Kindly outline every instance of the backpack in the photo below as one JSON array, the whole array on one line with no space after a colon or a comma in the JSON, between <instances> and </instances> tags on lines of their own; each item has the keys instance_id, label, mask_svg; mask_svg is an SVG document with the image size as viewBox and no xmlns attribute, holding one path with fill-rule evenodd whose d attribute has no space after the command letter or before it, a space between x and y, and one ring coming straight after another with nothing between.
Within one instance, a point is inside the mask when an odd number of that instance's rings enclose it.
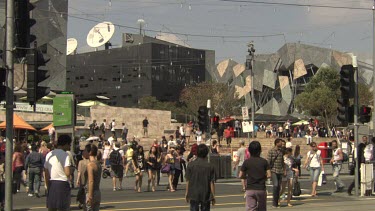
<instances>
[{"instance_id":1,"label":"backpack","mask_svg":"<svg viewBox=\"0 0 375 211\"><path fill-rule=\"evenodd\" d=\"M105 128L104 123L101 123L100 127L100 131L101 129L103 131Z\"/></svg>"},{"instance_id":2,"label":"backpack","mask_svg":"<svg viewBox=\"0 0 375 211\"><path fill-rule=\"evenodd\" d=\"M109 161L110 165L121 165L122 159L122 157L119 151L121 150L119 148L118 150L114 150L110 153L109 157Z\"/></svg>"}]
</instances>

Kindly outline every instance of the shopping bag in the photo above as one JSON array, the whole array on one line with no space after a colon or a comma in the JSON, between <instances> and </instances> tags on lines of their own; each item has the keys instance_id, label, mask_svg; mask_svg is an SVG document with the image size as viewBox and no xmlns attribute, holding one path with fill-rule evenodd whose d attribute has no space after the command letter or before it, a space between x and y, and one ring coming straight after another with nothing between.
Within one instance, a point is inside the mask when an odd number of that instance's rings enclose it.
<instances>
[{"instance_id":1,"label":"shopping bag","mask_svg":"<svg viewBox=\"0 0 375 211\"><path fill-rule=\"evenodd\" d=\"M321 172L318 178L318 182L317 185L319 186L323 186L322 185L323 178L321 177L323 177L322 174Z\"/></svg>"},{"instance_id":2,"label":"shopping bag","mask_svg":"<svg viewBox=\"0 0 375 211\"><path fill-rule=\"evenodd\" d=\"M323 170L321 174L322 176L322 183L324 186L327 182L327 177L325 173L324 172Z\"/></svg>"},{"instance_id":3,"label":"shopping bag","mask_svg":"<svg viewBox=\"0 0 375 211\"><path fill-rule=\"evenodd\" d=\"M295 181L293 189L293 196L300 196L301 195L301 191L300 184L298 181Z\"/></svg>"}]
</instances>

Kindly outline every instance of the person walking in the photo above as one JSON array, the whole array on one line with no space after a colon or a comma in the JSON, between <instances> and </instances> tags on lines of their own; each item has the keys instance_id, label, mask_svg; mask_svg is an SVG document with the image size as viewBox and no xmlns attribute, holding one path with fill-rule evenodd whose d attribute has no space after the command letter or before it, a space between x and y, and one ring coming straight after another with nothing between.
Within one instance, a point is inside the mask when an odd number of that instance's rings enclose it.
<instances>
[{"instance_id":1,"label":"person walking","mask_svg":"<svg viewBox=\"0 0 375 211\"><path fill-rule=\"evenodd\" d=\"M114 147L109 156L109 160L111 167L113 190L113 191L122 190L122 184L124 169L124 153L122 149L120 149L120 145L121 146L119 142L115 142L114 145ZM119 184L117 187L117 180L119 180Z\"/></svg>"},{"instance_id":2,"label":"person walking","mask_svg":"<svg viewBox=\"0 0 375 211\"><path fill-rule=\"evenodd\" d=\"M126 127L125 123L122 123L122 132L121 133L122 141L125 141L127 143L128 128Z\"/></svg>"},{"instance_id":3,"label":"person walking","mask_svg":"<svg viewBox=\"0 0 375 211\"><path fill-rule=\"evenodd\" d=\"M98 128L96 120L93 120L93 121L89 126L90 131L91 135L95 136L95 130L99 129Z\"/></svg>"},{"instance_id":4,"label":"person walking","mask_svg":"<svg viewBox=\"0 0 375 211\"><path fill-rule=\"evenodd\" d=\"M240 178L241 178L242 190L244 193L245 191L245 179L244 179L240 177L239 176L240 171L244 161L245 161L245 157L246 151L245 142L242 140L240 140L239 143L240 147L237 152L237 160L234 165L233 170L236 170L237 168L237 177Z\"/></svg>"},{"instance_id":5,"label":"person walking","mask_svg":"<svg viewBox=\"0 0 375 211\"><path fill-rule=\"evenodd\" d=\"M133 168L134 171L134 167L132 159L133 159L134 151L132 143L128 143L128 147L126 153L126 159L125 174L125 178L128 174L129 168Z\"/></svg>"},{"instance_id":6,"label":"person walking","mask_svg":"<svg viewBox=\"0 0 375 211\"><path fill-rule=\"evenodd\" d=\"M87 183L87 165L89 162L89 157L90 157L89 153L91 149L91 144L86 144L88 145L84 145L80 146L80 150L82 150L82 157L83 159L78 163L76 184L79 189L78 188L77 197L77 201L79 204L78 206L80 210L81 209L85 206L86 202L86 191L85 191Z\"/></svg>"},{"instance_id":7,"label":"person walking","mask_svg":"<svg viewBox=\"0 0 375 211\"><path fill-rule=\"evenodd\" d=\"M142 190L142 187L143 173L145 170L145 160L144 151L142 146L138 146L134 152L132 159L133 164L135 171L134 169L135 176L136 174L135 186L134 190L138 192L139 194Z\"/></svg>"},{"instance_id":8,"label":"person walking","mask_svg":"<svg viewBox=\"0 0 375 211\"><path fill-rule=\"evenodd\" d=\"M170 145L169 148L168 153L165 157L164 160L164 164L166 165L170 165L170 170L168 173L168 185L167 189L171 192L175 192L173 185L173 180L175 172L175 160L176 156L175 147L177 146L173 145Z\"/></svg>"},{"instance_id":9,"label":"person walking","mask_svg":"<svg viewBox=\"0 0 375 211\"><path fill-rule=\"evenodd\" d=\"M86 210L89 211L99 211L100 209L101 195L100 187L100 183L102 172L102 168L100 163L101 162L97 160L98 150L97 146L93 144L90 144L85 148L88 149L89 155L89 162L87 165L87 172L88 178L87 185L86 206Z\"/></svg>"},{"instance_id":10,"label":"person walking","mask_svg":"<svg viewBox=\"0 0 375 211\"><path fill-rule=\"evenodd\" d=\"M144 137L148 137L148 128L149 122L146 116L145 118L142 122L143 130L143 135Z\"/></svg>"},{"instance_id":11,"label":"person walking","mask_svg":"<svg viewBox=\"0 0 375 211\"><path fill-rule=\"evenodd\" d=\"M358 180L360 185L361 183L361 174L360 167L361 169L361 164L366 162L366 160L364 154L367 143L368 145L368 140L367 136L363 136L362 139L362 143L359 143L357 148L353 148L354 152L356 151L358 159L358 165L354 159L354 168L358 168ZM352 195L352 191L355 186L355 180L353 180L353 181L349 186L347 192L350 197ZM353 144L354 142L354 138L348 138L353 140Z\"/></svg>"},{"instance_id":12,"label":"person walking","mask_svg":"<svg viewBox=\"0 0 375 211\"><path fill-rule=\"evenodd\" d=\"M261 144L257 141L252 141L249 146L248 149L251 155L250 159L245 160L241 168L240 175L241 178L247 178L246 187L246 195L245 193L246 201L246 211L255 211L259 210L266 211L267 207L266 205L267 201L266 180L271 178L271 173L269 164L266 159L260 157L261 151Z\"/></svg>"},{"instance_id":13,"label":"person walking","mask_svg":"<svg viewBox=\"0 0 375 211\"><path fill-rule=\"evenodd\" d=\"M70 209L71 199L71 188L69 184L70 166L71 166L69 156L66 152L70 149L70 147L72 140L69 135L59 135L57 142L57 148L50 152L46 155L46 159L44 164L45 172L45 182L48 190L47 195L47 207L49 211L64 211Z\"/></svg>"},{"instance_id":14,"label":"person walking","mask_svg":"<svg viewBox=\"0 0 375 211\"><path fill-rule=\"evenodd\" d=\"M31 148L32 152L27 156L25 163L25 171L28 176L29 181L28 186L28 196L32 197L34 194L37 198L41 197L39 195L39 190L41 181L42 169L44 165L44 158L42 154L37 152L37 146L32 144Z\"/></svg>"},{"instance_id":15,"label":"person walking","mask_svg":"<svg viewBox=\"0 0 375 211\"><path fill-rule=\"evenodd\" d=\"M220 148L218 142L217 144L217 140L213 140L212 145L211 151L213 155L214 154L219 155L220 151Z\"/></svg>"},{"instance_id":16,"label":"person walking","mask_svg":"<svg viewBox=\"0 0 375 211\"><path fill-rule=\"evenodd\" d=\"M103 119L103 122L101 123L99 128L103 136L104 134L104 138L105 137L107 126L106 119Z\"/></svg>"},{"instance_id":17,"label":"person walking","mask_svg":"<svg viewBox=\"0 0 375 211\"><path fill-rule=\"evenodd\" d=\"M116 132L115 131L116 127L116 123L114 118L110 124L110 129L112 133L113 137L116 137ZM117 138L116 139L117 141Z\"/></svg>"},{"instance_id":18,"label":"person walking","mask_svg":"<svg viewBox=\"0 0 375 211\"><path fill-rule=\"evenodd\" d=\"M152 185L151 188L152 192L155 192L155 179L157 175L157 171L161 168L159 168L159 164L161 160L160 152L159 152L157 147L156 146L152 146L150 150L149 155L147 158L148 172L148 191L150 191L150 184Z\"/></svg>"},{"instance_id":19,"label":"person walking","mask_svg":"<svg viewBox=\"0 0 375 211\"><path fill-rule=\"evenodd\" d=\"M13 161L13 167L12 165L13 171L13 183L16 183L17 192L20 192L20 188L22 181L22 173L24 169L24 164L25 162L24 155L22 152L22 146L18 144L14 147L14 151L12 159Z\"/></svg>"},{"instance_id":20,"label":"person walking","mask_svg":"<svg viewBox=\"0 0 375 211\"><path fill-rule=\"evenodd\" d=\"M295 167L294 162L294 160L292 156L292 149L290 148L286 148L284 155L284 172L282 180L283 186L282 184L282 189L280 193L280 197L283 194L287 186L288 187L287 198L287 206L291 207L293 206L290 202L292 195L293 183L294 175L294 173L297 179L299 174L299 173L297 168L293 168Z\"/></svg>"},{"instance_id":21,"label":"person walking","mask_svg":"<svg viewBox=\"0 0 375 211\"><path fill-rule=\"evenodd\" d=\"M175 173L173 179L173 189L176 190L177 190L178 182L181 175L182 178L182 168L183 156L181 154L181 147L179 146L176 147L175 156L175 161L174 165Z\"/></svg>"},{"instance_id":22,"label":"person walking","mask_svg":"<svg viewBox=\"0 0 375 211\"><path fill-rule=\"evenodd\" d=\"M271 174L273 186L273 203L272 207L275 208L279 207L278 202L279 204L280 192L281 184L282 180L282 176L284 173L284 162L282 148L282 143L283 139L277 138L274 142L274 146L273 148L269 150L267 158L271 170Z\"/></svg>"},{"instance_id":23,"label":"person walking","mask_svg":"<svg viewBox=\"0 0 375 211\"><path fill-rule=\"evenodd\" d=\"M199 144L197 151L197 159L189 163L186 172L186 186L185 199L187 203L190 203L190 211L210 211L211 202L214 207L216 202L215 197L215 181L216 179L214 166L208 162L207 157L209 151L208 147L204 144Z\"/></svg>"},{"instance_id":24,"label":"person walking","mask_svg":"<svg viewBox=\"0 0 375 211\"><path fill-rule=\"evenodd\" d=\"M305 168L310 172L310 178L312 185L312 191L311 195L312 197L316 197L317 193L316 191L318 179L321 171L325 171L324 170L323 160L321 156L321 151L317 149L317 145L315 142L311 142L310 147L311 145L311 149L307 154L307 159L305 160L304 167Z\"/></svg>"},{"instance_id":25,"label":"person walking","mask_svg":"<svg viewBox=\"0 0 375 211\"><path fill-rule=\"evenodd\" d=\"M332 148L332 155L333 155L330 161L330 162L332 165L333 174L334 182L336 188L334 192L334 193L341 192L343 191L345 186L341 179L339 177L342 167L343 153L341 149L341 148L338 147L338 144L336 140L334 140L331 142Z\"/></svg>"},{"instance_id":26,"label":"person walking","mask_svg":"<svg viewBox=\"0 0 375 211\"><path fill-rule=\"evenodd\" d=\"M224 135L226 140L227 146L228 147L230 147L231 143L231 140L232 136L230 127L228 124L227 129L224 130Z\"/></svg>"}]
</instances>

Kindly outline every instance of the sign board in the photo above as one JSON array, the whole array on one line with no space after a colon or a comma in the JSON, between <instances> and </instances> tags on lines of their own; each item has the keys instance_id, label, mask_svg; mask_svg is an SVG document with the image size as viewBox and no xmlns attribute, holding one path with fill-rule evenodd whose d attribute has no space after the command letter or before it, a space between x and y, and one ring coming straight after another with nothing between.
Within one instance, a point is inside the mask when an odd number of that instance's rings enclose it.
<instances>
[{"instance_id":1,"label":"sign board","mask_svg":"<svg viewBox=\"0 0 375 211\"><path fill-rule=\"evenodd\" d=\"M34 112L33 107L30 106L29 103L15 102L16 107L15 105L14 111L32 112ZM40 104L36 104L36 112L41 113L53 113L53 106L51 105ZM0 106L0 110L4 110L7 109L2 106ZM1 104L5 104L5 102L1 102Z\"/></svg>"},{"instance_id":2,"label":"sign board","mask_svg":"<svg viewBox=\"0 0 375 211\"><path fill-rule=\"evenodd\" d=\"M242 114L243 120L248 120L249 118L248 107L244 106L246 107L242 107Z\"/></svg>"},{"instance_id":3,"label":"sign board","mask_svg":"<svg viewBox=\"0 0 375 211\"><path fill-rule=\"evenodd\" d=\"M253 126L252 121L243 121L242 123L242 127L243 133L246 133L253 132Z\"/></svg>"},{"instance_id":4,"label":"sign board","mask_svg":"<svg viewBox=\"0 0 375 211\"><path fill-rule=\"evenodd\" d=\"M59 96L58 94L53 100L53 122L55 127L62 126L66 126L73 125L74 117L73 118L74 113L73 108L74 110L74 96L72 95L63 95Z\"/></svg>"}]
</instances>

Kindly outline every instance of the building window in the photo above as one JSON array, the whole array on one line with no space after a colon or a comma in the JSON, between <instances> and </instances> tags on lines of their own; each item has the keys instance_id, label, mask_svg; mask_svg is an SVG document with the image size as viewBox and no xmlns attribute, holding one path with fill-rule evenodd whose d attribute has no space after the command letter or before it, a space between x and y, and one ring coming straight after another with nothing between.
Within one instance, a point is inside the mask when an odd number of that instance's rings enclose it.
<instances>
[{"instance_id":1,"label":"building window","mask_svg":"<svg viewBox=\"0 0 375 211\"><path fill-rule=\"evenodd\" d=\"M84 76L80 76L79 79L84 79Z\"/></svg>"}]
</instances>

